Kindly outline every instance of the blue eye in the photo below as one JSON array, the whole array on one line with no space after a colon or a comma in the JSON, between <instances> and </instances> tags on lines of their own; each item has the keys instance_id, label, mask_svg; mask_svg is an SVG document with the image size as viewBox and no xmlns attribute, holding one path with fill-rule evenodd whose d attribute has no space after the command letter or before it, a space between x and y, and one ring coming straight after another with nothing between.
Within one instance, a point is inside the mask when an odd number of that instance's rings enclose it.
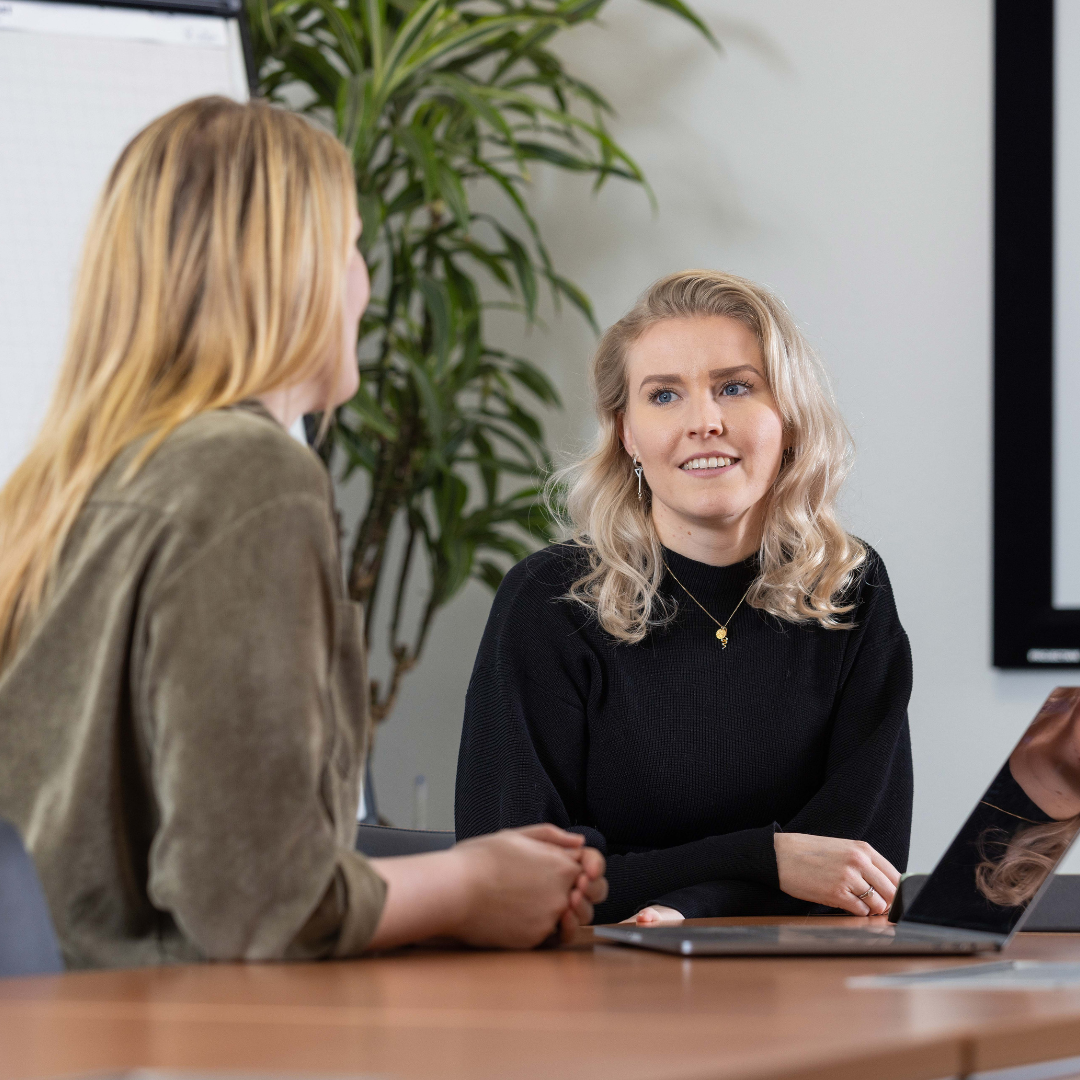
<instances>
[{"instance_id":1,"label":"blue eye","mask_svg":"<svg viewBox=\"0 0 1080 1080\"><path fill-rule=\"evenodd\" d=\"M733 382L725 385L721 391L721 396L742 396L749 392L750 388L748 384L743 382Z\"/></svg>"},{"instance_id":2,"label":"blue eye","mask_svg":"<svg viewBox=\"0 0 1080 1080\"><path fill-rule=\"evenodd\" d=\"M670 404L676 399L676 395L674 391L670 389L661 389L656 391L650 396L652 401L657 404L664 405Z\"/></svg>"}]
</instances>

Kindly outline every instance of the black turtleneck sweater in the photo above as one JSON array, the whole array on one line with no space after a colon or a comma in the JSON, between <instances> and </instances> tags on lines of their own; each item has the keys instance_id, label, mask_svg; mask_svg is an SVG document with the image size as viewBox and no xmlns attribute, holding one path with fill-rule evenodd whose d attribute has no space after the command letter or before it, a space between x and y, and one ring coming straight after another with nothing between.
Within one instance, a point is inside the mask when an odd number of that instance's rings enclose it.
<instances>
[{"instance_id":1,"label":"black turtleneck sweater","mask_svg":"<svg viewBox=\"0 0 1080 1080\"><path fill-rule=\"evenodd\" d=\"M596 922L618 921L651 903L670 905L687 917L822 911L779 891L773 836L777 829L865 840L902 871L907 865L913 780L906 709L911 687L911 655L883 563L874 551L848 598L855 603L848 630L783 622L744 604L730 621L727 650L715 638L716 626L667 574L660 591L679 606L675 618L634 646L616 642L587 610L564 596L587 564L580 547L556 544L525 559L508 573L495 598L467 695L456 787L456 830L459 838L545 821L581 833L607 856L610 897L596 909ZM755 561L717 568L665 551L669 569L718 620L727 619L755 575Z\"/></svg>"}]
</instances>

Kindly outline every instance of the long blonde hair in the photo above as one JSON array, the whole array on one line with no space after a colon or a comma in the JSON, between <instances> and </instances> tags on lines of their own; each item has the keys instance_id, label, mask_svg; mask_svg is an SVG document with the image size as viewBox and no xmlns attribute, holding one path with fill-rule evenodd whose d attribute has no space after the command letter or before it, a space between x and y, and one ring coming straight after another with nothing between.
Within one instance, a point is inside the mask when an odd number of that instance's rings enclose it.
<instances>
[{"instance_id":1,"label":"long blonde hair","mask_svg":"<svg viewBox=\"0 0 1080 1080\"><path fill-rule=\"evenodd\" d=\"M70 327L58 380L44 423L31 449L0 492L0 669L11 659L22 633L42 602L66 538L98 478L127 444L149 435L124 477L129 479L177 425L198 414L316 377L342 354L344 279L356 202L351 164L343 146L302 118L259 102L240 104L217 96L190 101L156 120L131 140L112 170L92 217L76 283Z\"/></svg>"},{"instance_id":2,"label":"long blonde hair","mask_svg":"<svg viewBox=\"0 0 1080 1080\"><path fill-rule=\"evenodd\" d=\"M650 497L639 500L632 462L619 439L619 417L628 403L626 351L651 326L662 320L720 315L741 321L755 333L762 353L766 377L782 416L788 451L767 499L759 557L759 573L746 602L785 621L816 621L828 629L849 625L837 618L852 609L842 596L866 558L866 547L840 527L835 510L836 497L850 466L851 439L831 395L820 364L783 303L765 288L735 275L709 270L687 270L656 281L628 313L605 332L593 357L590 375L599 427L596 443L584 459L555 474L548 492L565 507L567 537L586 548L590 571L574 583L569 595L596 613L602 627L619 640L634 643L670 614L658 592L664 573L661 545L652 521Z\"/></svg>"}]
</instances>

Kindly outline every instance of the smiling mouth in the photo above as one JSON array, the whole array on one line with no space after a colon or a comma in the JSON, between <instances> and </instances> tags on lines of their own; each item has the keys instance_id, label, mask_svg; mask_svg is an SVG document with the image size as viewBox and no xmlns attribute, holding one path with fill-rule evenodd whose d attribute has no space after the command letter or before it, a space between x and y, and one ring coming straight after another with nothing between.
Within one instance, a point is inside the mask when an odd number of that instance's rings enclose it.
<instances>
[{"instance_id":1,"label":"smiling mouth","mask_svg":"<svg viewBox=\"0 0 1080 1080\"><path fill-rule=\"evenodd\" d=\"M679 467L685 471L694 471L698 470L723 468L736 463L741 459L731 457L713 456L711 457L702 456L689 460Z\"/></svg>"}]
</instances>

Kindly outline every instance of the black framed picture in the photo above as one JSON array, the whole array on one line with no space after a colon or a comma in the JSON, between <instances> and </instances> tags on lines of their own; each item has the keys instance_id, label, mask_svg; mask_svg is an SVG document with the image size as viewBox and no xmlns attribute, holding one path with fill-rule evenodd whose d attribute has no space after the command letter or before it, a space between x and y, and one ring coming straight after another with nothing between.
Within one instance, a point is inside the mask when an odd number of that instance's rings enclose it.
<instances>
[{"instance_id":1,"label":"black framed picture","mask_svg":"<svg viewBox=\"0 0 1080 1080\"><path fill-rule=\"evenodd\" d=\"M1000 0L996 4L994 198L994 573L993 662L1000 668L1080 667L1080 416L1080 4L1075 0Z\"/></svg>"}]
</instances>

